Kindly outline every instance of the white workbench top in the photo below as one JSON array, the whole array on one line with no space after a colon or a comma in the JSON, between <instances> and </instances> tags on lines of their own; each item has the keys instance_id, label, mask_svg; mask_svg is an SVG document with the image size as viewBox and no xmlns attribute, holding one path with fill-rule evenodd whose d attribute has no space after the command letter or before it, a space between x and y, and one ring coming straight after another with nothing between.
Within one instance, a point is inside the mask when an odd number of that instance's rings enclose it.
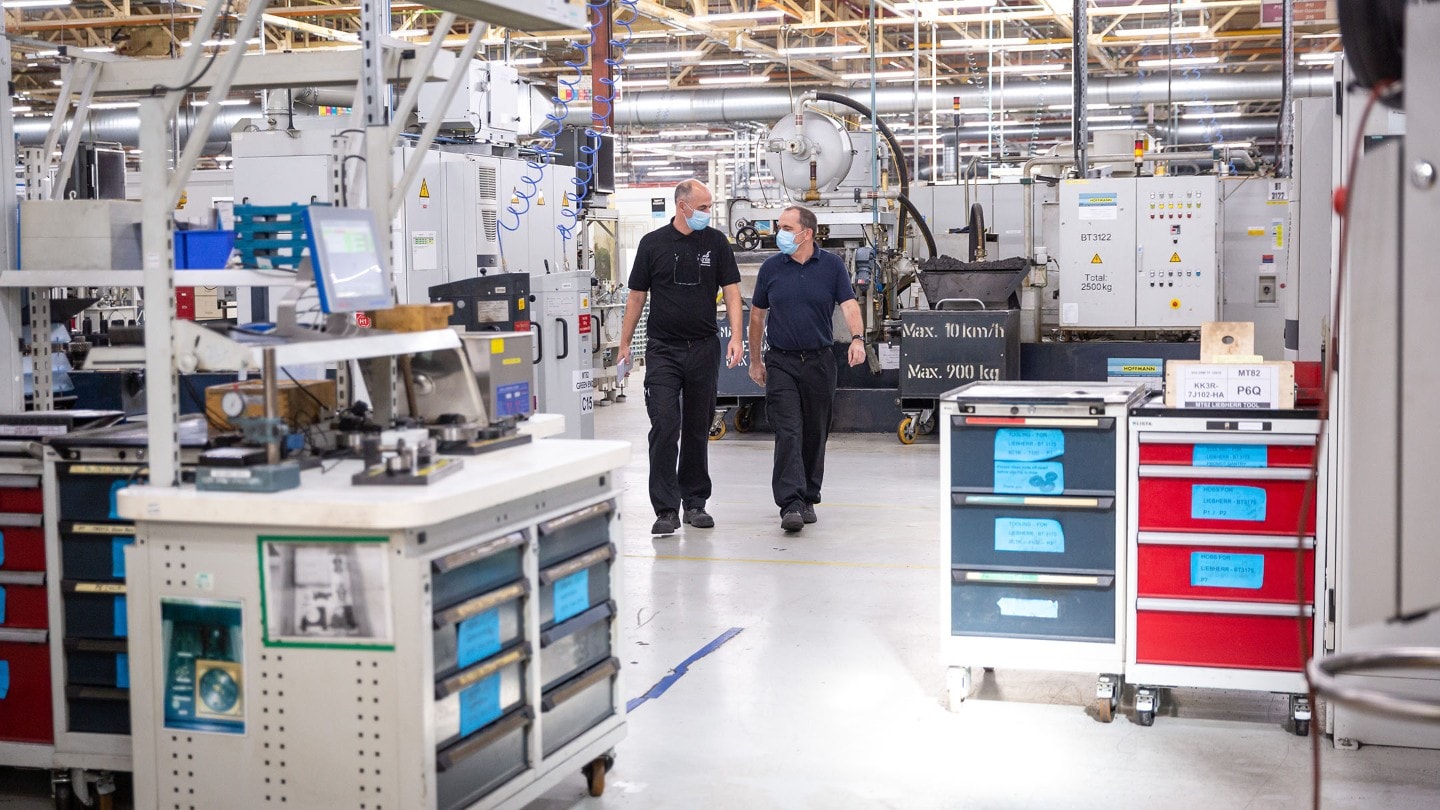
<instances>
[{"instance_id":1,"label":"white workbench top","mask_svg":"<svg viewBox=\"0 0 1440 810\"><path fill-rule=\"evenodd\" d=\"M361 461L344 461L322 473L319 469L303 472L301 488L270 494L198 491L192 486L179 487L133 486L118 492L117 505L121 517L139 522L190 523L266 527L309 527L384 531L429 526L571 482L619 469L629 463L631 448L627 441L546 439L477 456L464 457L464 469L428 486L352 486L350 477L361 469Z\"/></svg>"}]
</instances>

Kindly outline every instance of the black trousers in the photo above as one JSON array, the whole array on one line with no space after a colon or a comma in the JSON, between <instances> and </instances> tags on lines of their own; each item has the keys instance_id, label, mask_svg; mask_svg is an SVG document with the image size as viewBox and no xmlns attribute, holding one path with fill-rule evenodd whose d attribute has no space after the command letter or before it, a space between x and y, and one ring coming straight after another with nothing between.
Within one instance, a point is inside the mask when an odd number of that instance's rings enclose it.
<instances>
[{"instance_id":1,"label":"black trousers","mask_svg":"<svg viewBox=\"0 0 1440 810\"><path fill-rule=\"evenodd\" d=\"M775 435L772 486L775 501L781 512L820 502L827 440L837 377L836 359L833 350L828 346L818 351L789 352L773 349L766 353L766 415Z\"/></svg>"},{"instance_id":2,"label":"black trousers","mask_svg":"<svg viewBox=\"0 0 1440 810\"><path fill-rule=\"evenodd\" d=\"M709 431L716 402L719 363L722 355L718 337L690 341L667 341L651 338L646 344L645 401L651 425L649 433L649 494L655 512L703 507L713 491L708 470Z\"/></svg>"}]
</instances>

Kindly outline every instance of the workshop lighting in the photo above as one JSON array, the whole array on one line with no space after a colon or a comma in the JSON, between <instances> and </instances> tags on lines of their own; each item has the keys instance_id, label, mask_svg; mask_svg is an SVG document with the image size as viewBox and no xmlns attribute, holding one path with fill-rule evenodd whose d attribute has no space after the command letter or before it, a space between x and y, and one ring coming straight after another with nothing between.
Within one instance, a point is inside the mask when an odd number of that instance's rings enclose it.
<instances>
[{"instance_id":1,"label":"workshop lighting","mask_svg":"<svg viewBox=\"0 0 1440 810\"><path fill-rule=\"evenodd\" d=\"M1190 57L1143 59L1137 62L1139 67L1152 67L1159 68L1210 65L1218 63L1221 59L1217 56L1205 56L1203 57Z\"/></svg>"},{"instance_id":2,"label":"workshop lighting","mask_svg":"<svg viewBox=\"0 0 1440 810\"><path fill-rule=\"evenodd\" d=\"M21 105L17 106L12 106L12 113L17 114L31 112L32 110L32 106L26 105Z\"/></svg>"},{"instance_id":3,"label":"workshop lighting","mask_svg":"<svg viewBox=\"0 0 1440 810\"><path fill-rule=\"evenodd\" d=\"M6 0L3 3L3 8L8 9L19 9L48 8L70 6L73 0Z\"/></svg>"},{"instance_id":4,"label":"workshop lighting","mask_svg":"<svg viewBox=\"0 0 1440 810\"><path fill-rule=\"evenodd\" d=\"M729 12L714 14L695 15L694 20L698 22L745 21L768 19L775 19L787 16L787 12L776 9L768 9L745 12Z\"/></svg>"},{"instance_id":5,"label":"workshop lighting","mask_svg":"<svg viewBox=\"0 0 1440 810\"><path fill-rule=\"evenodd\" d=\"M1087 120L1092 123L1097 122L1133 122L1133 116L1126 114L1108 114L1106 115L1096 115L1088 116Z\"/></svg>"},{"instance_id":6,"label":"workshop lighting","mask_svg":"<svg viewBox=\"0 0 1440 810\"><path fill-rule=\"evenodd\" d=\"M533 66L543 64L543 57L524 57L526 58L510 59L505 63L513 66Z\"/></svg>"},{"instance_id":7,"label":"workshop lighting","mask_svg":"<svg viewBox=\"0 0 1440 810\"><path fill-rule=\"evenodd\" d=\"M206 40L201 43L201 47L222 47L231 46L237 44L236 40L229 38L213 39ZM261 38L254 37L246 40L246 45L257 45L261 43ZM187 47L191 46L192 42L186 41L183 45Z\"/></svg>"},{"instance_id":8,"label":"workshop lighting","mask_svg":"<svg viewBox=\"0 0 1440 810\"><path fill-rule=\"evenodd\" d=\"M1112 109L1116 106L1108 103L1092 102L1087 102L1086 107L1089 110L1102 109ZM1073 103L1059 103L1047 105L1047 110L1069 110L1073 109Z\"/></svg>"},{"instance_id":9,"label":"workshop lighting","mask_svg":"<svg viewBox=\"0 0 1440 810\"><path fill-rule=\"evenodd\" d=\"M863 45L856 44L852 45L838 45L795 47L782 49L784 53L794 56L804 56L855 53L864 49Z\"/></svg>"},{"instance_id":10,"label":"workshop lighting","mask_svg":"<svg viewBox=\"0 0 1440 810\"><path fill-rule=\"evenodd\" d=\"M747 85L768 83L772 78L768 75L736 75L732 76L724 76L702 77L697 80L700 85Z\"/></svg>"},{"instance_id":11,"label":"workshop lighting","mask_svg":"<svg viewBox=\"0 0 1440 810\"><path fill-rule=\"evenodd\" d=\"M683 138L706 137L711 135L710 130L702 128L691 128L689 129L683 129L663 130L655 133L655 137L666 138Z\"/></svg>"},{"instance_id":12,"label":"workshop lighting","mask_svg":"<svg viewBox=\"0 0 1440 810\"><path fill-rule=\"evenodd\" d=\"M1328 63L1333 62L1334 58L1340 54L1340 52L1322 52L1304 53L1299 56L1299 61L1305 63Z\"/></svg>"},{"instance_id":13,"label":"workshop lighting","mask_svg":"<svg viewBox=\"0 0 1440 810\"><path fill-rule=\"evenodd\" d=\"M1253 141L1235 141L1233 142L1221 142L1214 145L1218 148L1227 149L1250 149L1253 145Z\"/></svg>"},{"instance_id":14,"label":"workshop lighting","mask_svg":"<svg viewBox=\"0 0 1440 810\"><path fill-rule=\"evenodd\" d=\"M126 109L135 109L141 105L138 101L118 102L93 102L89 105L90 109L103 110Z\"/></svg>"},{"instance_id":15,"label":"workshop lighting","mask_svg":"<svg viewBox=\"0 0 1440 810\"><path fill-rule=\"evenodd\" d=\"M218 102L219 106L242 106L250 104L252 101L245 99L224 99ZM208 105L209 100L198 100L193 102L193 106L202 107Z\"/></svg>"},{"instance_id":16,"label":"workshop lighting","mask_svg":"<svg viewBox=\"0 0 1440 810\"><path fill-rule=\"evenodd\" d=\"M634 79L622 78L616 80L616 84L623 90L628 89L636 89L650 87L668 87L670 83L670 79Z\"/></svg>"},{"instance_id":17,"label":"workshop lighting","mask_svg":"<svg viewBox=\"0 0 1440 810\"><path fill-rule=\"evenodd\" d=\"M661 176L680 175L690 175L694 174L694 170L687 168L664 168L647 171L647 175Z\"/></svg>"},{"instance_id":18,"label":"workshop lighting","mask_svg":"<svg viewBox=\"0 0 1440 810\"><path fill-rule=\"evenodd\" d=\"M913 0L909 2L902 2L895 5L896 11L937 11L941 9L953 10L964 9L987 9L997 5L997 0Z\"/></svg>"},{"instance_id":19,"label":"workshop lighting","mask_svg":"<svg viewBox=\"0 0 1440 810\"><path fill-rule=\"evenodd\" d=\"M1028 37L1000 37L996 38L977 38L971 39L961 38L940 40L940 46L946 48L956 48L964 50L978 50L1001 49L1009 46L1020 45L1027 45L1030 41Z\"/></svg>"},{"instance_id":20,"label":"workshop lighting","mask_svg":"<svg viewBox=\"0 0 1440 810\"><path fill-rule=\"evenodd\" d=\"M841 74L841 79L848 82L875 80L880 81L903 79L913 79L916 73L912 70L902 70L900 71L881 71L873 73L861 72Z\"/></svg>"},{"instance_id":21,"label":"workshop lighting","mask_svg":"<svg viewBox=\"0 0 1440 810\"><path fill-rule=\"evenodd\" d=\"M116 46L112 45L97 47L87 47L82 49L82 51L90 53L114 53L116 50Z\"/></svg>"},{"instance_id":22,"label":"workshop lighting","mask_svg":"<svg viewBox=\"0 0 1440 810\"><path fill-rule=\"evenodd\" d=\"M1068 65L1062 64L1037 64L1035 65L1010 65L998 66L989 68L989 73L1014 74L1042 74L1063 72L1069 70Z\"/></svg>"},{"instance_id":23,"label":"workshop lighting","mask_svg":"<svg viewBox=\"0 0 1440 810\"><path fill-rule=\"evenodd\" d=\"M1217 119L1240 118L1245 114L1239 111L1221 111L1223 112L1199 113L1187 113L1180 116L1183 120L1200 120Z\"/></svg>"},{"instance_id":24,"label":"workshop lighting","mask_svg":"<svg viewBox=\"0 0 1440 810\"><path fill-rule=\"evenodd\" d=\"M1209 27L1202 24L1153 28L1120 29L1113 32L1113 36L1124 38L1181 36L1196 36L1209 33Z\"/></svg>"},{"instance_id":25,"label":"workshop lighting","mask_svg":"<svg viewBox=\"0 0 1440 810\"><path fill-rule=\"evenodd\" d=\"M696 59L701 58L701 52L697 50L685 50L681 51L649 51L627 52L624 57L627 62L644 61Z\"/></svg>"}]
</instances>

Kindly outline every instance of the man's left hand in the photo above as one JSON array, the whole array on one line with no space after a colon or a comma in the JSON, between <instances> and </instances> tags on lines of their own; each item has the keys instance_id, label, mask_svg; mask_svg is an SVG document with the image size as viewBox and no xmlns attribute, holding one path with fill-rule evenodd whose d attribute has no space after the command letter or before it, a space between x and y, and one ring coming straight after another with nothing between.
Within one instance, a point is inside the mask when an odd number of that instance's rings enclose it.
<instances>
[{"instance_id":1,"label":"man's left hand","mask_svg":"<svg viewBox=\"0 0 1440 810\"><path fill-rule=\"evenodd\" d=\"M734 368L741 360L743 356L743 342L739 336L732 336L728 344L726 352L726 358L727 368Z\"/></svg>"},{"instance_id":2,"label":"man's left hand","mask_svg":"<svg viewBox=\"0 0 1440 810\"><path fill-rule=\"evenodd\" d=\"M864 345L862 341L851 341L848 351L848 364L852 367L860 365L866 361L866 357Z\"/></svg>"}]
</instances>

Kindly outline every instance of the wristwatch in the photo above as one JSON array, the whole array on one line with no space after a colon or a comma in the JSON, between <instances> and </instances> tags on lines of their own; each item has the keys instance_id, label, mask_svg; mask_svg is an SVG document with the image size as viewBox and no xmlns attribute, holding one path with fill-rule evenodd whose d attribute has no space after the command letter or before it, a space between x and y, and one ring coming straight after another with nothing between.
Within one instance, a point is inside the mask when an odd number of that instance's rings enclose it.
<instances>
[{"instance_id":1,"label":"wristwatch","mask_svg":"<svg viewBox=\"0 0 1440 810\"><path fill-rule=\"evenodd\" d=\"M866 339L861 335L852 335L851 342L858 341L863 341Z\"/></svg>"}]
</instances>

